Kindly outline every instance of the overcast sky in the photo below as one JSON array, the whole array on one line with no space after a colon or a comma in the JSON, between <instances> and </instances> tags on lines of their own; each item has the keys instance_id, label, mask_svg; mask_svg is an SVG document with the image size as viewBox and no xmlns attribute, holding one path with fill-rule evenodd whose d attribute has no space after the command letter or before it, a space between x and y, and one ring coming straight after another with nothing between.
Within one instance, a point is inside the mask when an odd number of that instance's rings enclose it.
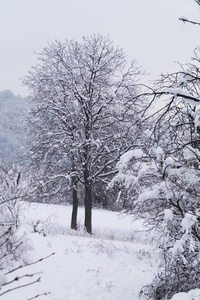
<instances>
[{"instance_id":1,"label":"overcast sky","mask_svg":"<svg viewBox=\"0 0 200 300\"><path fill-rule=\"evenodd\" d=\"M97 33L104 35L109 35L114 44L123 48L129 59L136 59L138 65L142 66L145 71L151 74L150 78L155 78L162 72L170 72L176 69L175 61L184 63L188 61L193 54L194 48L200 44L200 26L194 26L190 24L185 24L177 19L180 17L186 17L200 22L200 7L196 4L194 0L0 0L0 91L6 89L11 89L15 94L19 94L23 96L28 95L26 88L22 86L20 78L26 75L27 73L36 62L37 55L33 53L40 52L47 44L47 42L52 42L56 39L63 41L66 39L73 39L81 41L82 37Z\"/></svg>"}]
</instances>

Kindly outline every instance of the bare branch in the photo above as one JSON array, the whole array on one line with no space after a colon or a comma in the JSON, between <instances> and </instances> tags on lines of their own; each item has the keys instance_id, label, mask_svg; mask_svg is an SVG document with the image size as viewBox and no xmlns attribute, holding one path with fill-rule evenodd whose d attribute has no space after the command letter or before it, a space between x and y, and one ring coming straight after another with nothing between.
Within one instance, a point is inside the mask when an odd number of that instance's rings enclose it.
<instances>
[{"instance_id":1,"label":"bare branch","mask_svg":"<svg viewBox=\"0 0 200 300\"><path fill-rule=\"evenodd\" d=\"M196 22L191 20L186 19L188 18L183 17L178 19L185 23L188 22L186 23L190 23L194 25L200 25L200 22Z\"/></svg>"},{"instance_id":2,"label":"bare branch","mask_svg":"<svg viewBox=\"0 0 200 300\"><path fill-rule=\"evenodd\" d=\"M6 275L14 272L25 267L27 267L38 263L39 262L40 262L56 254L54 253L56 252L52 253L49 255L34 262L26 264L27 265L22 265L16 268L11 270L4 274Z\"/></svg>"},{"instance_id":3,"label":"bare branch","mask_svg":"<svg viewBox=\"0 0 200 300\"><path fill-rule=\"evenodd\" d=\"M39 294L31 298L27 299L28 300L32 300L37 298L41 296L46 296L50 294L50 292L45 292L47 293Z\"/></svg>"},{"instance_id":4,"label":"bare branch","mask_svg":"<svg viewBox=\"0 0 200 300\"><path fill-rule=\"evenodd\" d=\"M2 293L0 293L0 297L1 296L5 294L13 291L17 289L23 288L34 284L38 282L40 282L41 278L38 278L38 279L34 281L27 284L21 285L14 288L12 288Z\"/></svg>"},{"instance_id":5,"label":"bare branch","mask_svg":"<svg viewBox=\"0 0 200 300\"><path fill-rule=\"evenodd\" d=\"M28 277L32 277L36 275L42 274L44 272L37 272L39 273L27 274L21 276L17 276L12 280L3 284L3 286L9 285L10 284L16 281L18 281L23 278Z\"/></svg>"}]
</instances>

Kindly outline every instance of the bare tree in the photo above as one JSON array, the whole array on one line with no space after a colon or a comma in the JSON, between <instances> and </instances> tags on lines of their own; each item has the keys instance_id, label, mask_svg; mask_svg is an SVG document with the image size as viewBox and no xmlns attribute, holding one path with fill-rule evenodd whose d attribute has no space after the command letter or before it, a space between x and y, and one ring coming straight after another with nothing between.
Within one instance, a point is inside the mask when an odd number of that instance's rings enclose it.
<instances>
[{"instance_id":1,"label":"bare tree","mask_svg":"<svg viewBox=\"0 0 200 300\"><path fill-rule=\"evenodd\" d=\"M29 124L32 133L31 138L31 160L40 171L41 175L39 181L43 189L50 190L55 193L62 191L66 192L71 186L74 197L74 208L72 222L72 228L76 228L77 202L77 183L81 182L84 187L85 219L85 227L88 233L92 233L92 190L96 182L100 181L106 184L106 179L115 172L113 165L123 152L127 150L139 134L140 118L140 113L144 104L137 96L137 78L140 72L134 61L129 68L126 68L126 60L123 50L119 48L114 48L109 38L97 34L90 37L83 38L83 43L72 41L61 43L57 41L45 47L39 57L40 64L36 65L24 80L32 95L32 99L36 102L36 108L32 111ZM133 134L133 127L136 132Z\"/></svg>"}]
</instances>

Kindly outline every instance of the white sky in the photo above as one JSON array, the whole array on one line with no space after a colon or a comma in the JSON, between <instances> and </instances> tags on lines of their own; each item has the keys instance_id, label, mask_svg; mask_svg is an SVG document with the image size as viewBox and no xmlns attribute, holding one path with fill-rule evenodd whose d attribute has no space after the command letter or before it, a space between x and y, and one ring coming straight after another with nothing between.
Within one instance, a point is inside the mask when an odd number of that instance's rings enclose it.
<instances>
[{"instance_id":1,"label":"white sky","mask_svg":"<svg viewBox=\"0 0 200 300\"><path fill-rule=\"evenodd\" d=\"M169 72L174 71L177 67L174 62L177 61L184 63L188 61L193 54L194 48L199 45L200 27L182 23L178 18L183 16L200 22L200 7L192 0L0 0L0 90L10 89L16 94L27 95L27 90L22 85L20 77L25 76L30 69L36 62L37 55L33 52L40 52L47 44L47 42L52 42L56 39L63 41L66 39L73 39L81 41L82 37L97 33L110 36L116 46L118 45L123 48L129 59L136 59L139 65L141 65L145 71L151 74L151 78L157 78L160 73Z\"/></svg>"}]
</instances>

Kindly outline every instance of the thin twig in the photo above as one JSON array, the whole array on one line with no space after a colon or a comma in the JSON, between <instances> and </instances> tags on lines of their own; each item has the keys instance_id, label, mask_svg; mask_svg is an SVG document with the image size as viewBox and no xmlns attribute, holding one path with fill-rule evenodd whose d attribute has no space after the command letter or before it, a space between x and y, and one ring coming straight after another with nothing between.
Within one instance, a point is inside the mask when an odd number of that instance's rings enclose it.
<instances>
[{"instance_id":1,"label":"thin twig","mask_svg":"<svg viewBox=\"0 0 200 300\"><path fill-rule=\"evenodd\" d=\"M50 294L50 292L45 292L47 293L39 294L31 298L27 299L28 300L32 300L41 296L46 296Z\"/></svg>"},{"instance_id":2,"label":"thin twig","mask_svg":"<svg viewBox=\"0 0 200 300\"><path fill-rule=\"evenodd\" d=\"M194 25L200 25L200 23L198 22L193 21L189 20L186 18L183 17L178 19L182 21L185 23L185 22L190 23Z\"/></svg>"},{"instance_id":3,"label":"thin twig","mask_svg":"<svg viewBox=\"0 0 200 300\"><path fill-rule=\"evenodd\" d=\"M9 285L10 284L16 281L18 281L23 278L26 277L32 277L36 275L42 274L44 272L37 272L37 273L22 275L24 276L17 276L12 280L3 284L3 286Z\"/></svg>"},{"instance_id":4,"label":"thin twig","mask_svg":"<svg viewBox=\"0 0 200 300\"><path fill-rule=\"evenodd\" d=\"M16 288L12 288L0 294L0 296L1 296L9 292L11 292L17 289L22 288L29 286L38 282L40 282L41 278L38 278L38 279L30 283L15 287Z\"/></svg>"},{"instance_id":5,"label":"thin twig","mask_svg":"<svg viewBox=\"0 0 200 300\"><path fill-rule=\"evenodd\" d=\"M52 253L49 255L34 262L24 265L22 265L12 270L7 272L7 273L4 274L7 275L14 272L19 269L21 269L25 267L33 265L46 259L55 254L55 253L56 252Z\"/></svg>"}]
</instances>

